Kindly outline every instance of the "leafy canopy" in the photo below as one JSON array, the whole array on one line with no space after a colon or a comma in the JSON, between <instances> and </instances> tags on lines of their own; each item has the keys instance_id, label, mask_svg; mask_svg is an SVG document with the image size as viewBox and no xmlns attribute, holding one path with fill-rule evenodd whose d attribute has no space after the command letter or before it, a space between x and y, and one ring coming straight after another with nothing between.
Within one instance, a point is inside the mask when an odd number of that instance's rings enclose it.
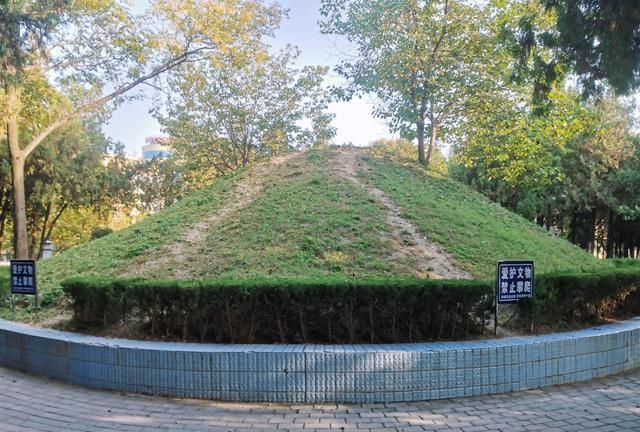
<instances>
[{"instance_id":1,"label":"leafy canopy","mask_svg":"<svg viewBox=\"0 0 640 432\"><path fill-rule=\"evenodd\" d=\"M619 94L628 94L640 86L640 3L635 0L541 0L537 3L517 0L505 2L505 6L520 12L518 25L504 33L518 44L513 46L521 73L529 73L536 82L536 99L544 98L549 92L553 84L561 80L568 73L575 73L585 96L602 93L608 85Z\"/></svg>"},{"instance_id":2,"label":"leafy canopy","mask_svg":"<svg viewBox=\"0 0 640 432\"><path fill-rule=\"evenodd\" d=\"M293 66L300 51L291 47L277 54L259 56L239 62L226 58L219 58L214 62L184 65L171 75L168 87L172 89L164 104L164 109L156 109L155 115L171 138L176 158L182 162L188 171L198 171L205 180L214 176L227 174L257 159L287 151L327 143L335 132L330 123L333 116L325 111L330 98L322 83L328 69L321 67L306 67L299 69Z\"/></svg>"},{"instance_id":3,"label":"leafy canopy","mask_svg":"<svg viewBox=\"0 0 640 432\"><path fill-rule=\"evenodd\" d=\"M337 92L345 99L367 93L376 94L378 101L373 114L388 121L391 131L400 132L403 137L418 140L418 154L420 161L427 163L440 130L451 126L461 116L466 100L480 94L497 80L489 74L493 64L491 37L486 14L481 7L465 1L381 0L322 0L321 13L324 18L320 25L323 32L343 36L352 46L353 52L346 54L336 69L349 83ZM424 140L427 135L431 137L428 154L424 155Z\"/></svg>"}]
</instances>

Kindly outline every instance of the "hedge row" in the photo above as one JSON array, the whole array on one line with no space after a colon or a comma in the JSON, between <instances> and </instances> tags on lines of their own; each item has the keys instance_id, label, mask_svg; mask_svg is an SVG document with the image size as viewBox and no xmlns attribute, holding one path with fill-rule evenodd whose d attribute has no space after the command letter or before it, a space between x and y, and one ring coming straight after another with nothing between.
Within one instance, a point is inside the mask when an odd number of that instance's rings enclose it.
<instances>
[{"instance_id":1,"label":"hedge row","mask_svg":"<svg viewBox=\"0 0 640 432\"><path fill-rule=\"evenodd\" d=\"M362 343L409 342L466 338L483 333L493 319L494 285L493 281L427 280L273 280L151 281L147 280L82 278L63 281L63 289L73 300L76 326L107 326L122 320L136 320L149 337L239 343ZM640 313L640 271L623 270L593 274L539 275L536 280L536 295L533 301L523 302L516 308L519 319L514 322L542 324L557 328L563 324L594 323L606 318L614 318Z\"/></svg>"},{"instance_id":2,"label":"hedge row","mask_svg":"<svg viewBox=\"0 0 640 432\"><path fill-rule=\"evenodd\" d=\"M635 267L592 273L583 273L544 275L537 277L535 295L533 300L519 303L520 318L538 325L550 325L555 328L559 325L568 325L597 323L607 319L619 319L640 313L640 269Z\"/></svg>"},{"instance_id":3,"label":"hedge row","mask_svg":"<svg viewBox=\"0 0 640 432\"><path fill-rule=\"evenodd\" d=\"M479 281L361 280L304 280L183 281L114 280L84 278L63 281L63 288L74 301L74 321L79 326L105 326L123 319L140 321L148 336L189 340L240 343L347 343L370 342L376 343L460 338L480 333L490 317L492 290L491 283Z\"/></svg>"}]
</instances>

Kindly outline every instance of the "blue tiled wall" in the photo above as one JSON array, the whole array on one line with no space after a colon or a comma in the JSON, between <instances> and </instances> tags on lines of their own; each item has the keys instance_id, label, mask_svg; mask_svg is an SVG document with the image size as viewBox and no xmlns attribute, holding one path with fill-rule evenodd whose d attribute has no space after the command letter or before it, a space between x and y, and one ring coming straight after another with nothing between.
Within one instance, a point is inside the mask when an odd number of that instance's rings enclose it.
<instances>
[{"instance_id":1,"label":"blue tiled wall","mask_svg":"<svg viewBox=\"0 0 640 432\"><path fill-rule=\"evenodd\" d=\"M148 342L100 338L31 327L0 320L0 365L43 375L78 385L102 389L170 396L226 400L289 402L351 402L356 403L424 400L501 393L576 382L617 373L640 367L640 319L568 333L479 341L384 345L226 345Z\"/></svg>"}]
</instances>

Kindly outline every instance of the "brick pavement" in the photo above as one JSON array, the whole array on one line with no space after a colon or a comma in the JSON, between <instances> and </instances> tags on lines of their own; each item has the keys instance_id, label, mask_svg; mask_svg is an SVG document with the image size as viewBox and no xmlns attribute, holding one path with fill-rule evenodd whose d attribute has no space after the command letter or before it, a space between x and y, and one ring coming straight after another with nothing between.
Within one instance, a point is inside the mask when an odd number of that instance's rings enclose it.
<instances>
[{"instance_id":1,"label":"brick pavement","mask_svg":"<svg viewBox=\"0 0 640 432\"><path fill-rule=\"evenodd\" d=\"M6 369L0 367L0 431L82 431L93 432L114 430L121 431L203 431L226 432L293 430L291 431L337 429L341 432L373 432L387 430L410 432L441 430L452 432L499 431L505 432L530 431L562 432L579 431L640 431L640 371L579 384L508 394L428 402L367 405L298 405L252 404L166 399L97 391L71 386Z\"/></svg>"}]
</instances>

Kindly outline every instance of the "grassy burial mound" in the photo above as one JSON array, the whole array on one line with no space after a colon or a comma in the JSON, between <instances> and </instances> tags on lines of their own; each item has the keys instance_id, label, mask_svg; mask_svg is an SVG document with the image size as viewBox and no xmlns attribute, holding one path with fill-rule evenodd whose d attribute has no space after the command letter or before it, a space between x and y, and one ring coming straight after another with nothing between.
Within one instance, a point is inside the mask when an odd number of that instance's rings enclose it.
<instances>
[{"instance_id":1,"label":"grassy burial mound","mask_svg":"<svg viewBox=\"0 0 640 432\"><path fill-rule=\"evenodd\" d=\"M501 259L530 259L536 262L538 301L522 310L522 319L536 315L539 323L549 322L547 311L567 323L587 323L640 310L640 302L624 300L640 279L637 268L619 270L621 262L601 261L455 181L426 173L416 165L406 166L371 154L364 150L342 149L288 154L259 164L225 178L133 226L68 251L41 264L38 269L44 305L62 305L56 301L65 291L73 298L75 325L106 328L104 334L125 336L237 342L388 342L456 338L482 333L492 311L495 262ZM39 317L50 324L61 310L54 307Z\"/></svg>"},{"instance_id":2,"label":"grassy burial mound","mask_svg":"<svg viewBox=\"0 0 640 432\"><path fill-rule=\"evenodd\" d=\"M356 278L410 276L425 278L492 278L498 259L534 259L538 273L563 272L588 272L608 266L565 240L553 236L532 223L490 201L464 185L448 179L426 175L418 168L400 166L389 160L369 156L365 151L335 150L290 154L227 177L131 227L72 249L40 265L39 276L45 288L52 288L65 278L73 276L110 276L170 279L343 276Z\"/></svg>"}]
</instances>

